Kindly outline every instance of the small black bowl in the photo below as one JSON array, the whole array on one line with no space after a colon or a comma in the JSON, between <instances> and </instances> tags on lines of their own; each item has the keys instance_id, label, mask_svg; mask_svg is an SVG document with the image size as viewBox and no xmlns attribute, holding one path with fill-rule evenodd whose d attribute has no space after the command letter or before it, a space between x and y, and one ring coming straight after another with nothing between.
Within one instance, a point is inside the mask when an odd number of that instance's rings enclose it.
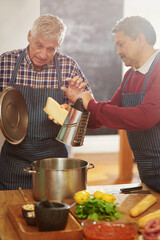
<instances>
[{"instance_id":1,"label":"small black bowl","mask_svg":"<svg viewBox=\"0 0 160 240\"><path fill-rule=\"evenodd\" d=\"M22 212L24 217L26 218L27 216L28 211L29 212L33 212L34 210L34 204L26 204L22 206Z\"/></svg>"},{"instance_id":2,"label":"small black bowl","mask_svg":"<svg viewBox=\"0 0 160 240\"><path fill-rule=\"evenodd\" d=\"M36 226L35 217L35 211L31 211L33 212L28 212L25 218L26 221L28 225L35 226Z\"/></svg>"},{"instance_id":3,"label":"small black bowl","mask_svg":"<svg viewBox=\"0 0 160 240\"><path fill-rule=\"evenodd\" d=\"M70 206L64 203L58 202L50 202L51 207L46 207L41 203L43 202L36 202L35 205L35 218L36 224L38 227L39 231L53 231L64 230L66 226L68 218Z\"/></svg>"}]
</instances>

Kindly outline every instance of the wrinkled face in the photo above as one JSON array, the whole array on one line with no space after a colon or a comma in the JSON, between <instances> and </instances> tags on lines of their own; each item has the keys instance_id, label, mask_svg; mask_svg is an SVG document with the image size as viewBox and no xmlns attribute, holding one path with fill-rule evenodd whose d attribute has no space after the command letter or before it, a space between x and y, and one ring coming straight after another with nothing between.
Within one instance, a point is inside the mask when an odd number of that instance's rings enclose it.
<instances>
[{"instance_id":1,"label":"wrinkled face","mask_svg":"<svg viewBox=\"0 0 160 240\"><path fill-rule=\"evenodd\" d=\"M45 64L49 64L53 58L54 55L57 51L59 47L57 43L53 40L49 40L43 37L44 36L37 35L33 37L31 37L31 33L29 31L28 35L29 49L29 54L30 58L34 65L36 69L41 69Z\"/></svg>"},{"instance_id":2,"label":"wrinkled face","mask_svg":"<svg viewBox=\"0 0 160 240\"><path fill-rule=\"evenodd\" d=\"M115 33L115 44L117 48L117 55L120 56L125 65L125 66L129 66L138 68L139 66L139 59L141 52L141 45L139 39L139 37L136 38L136 40L132 40L130 36L125 35L123 31L122 31Z\"/></svg>"}]
</instances>

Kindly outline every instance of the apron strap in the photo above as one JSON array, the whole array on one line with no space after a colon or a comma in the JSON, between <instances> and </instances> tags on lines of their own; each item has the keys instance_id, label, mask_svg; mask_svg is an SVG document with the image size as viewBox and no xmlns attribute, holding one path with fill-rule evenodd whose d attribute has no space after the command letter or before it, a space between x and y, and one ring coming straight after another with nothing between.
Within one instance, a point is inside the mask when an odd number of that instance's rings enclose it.
<instances>
[{"instance_id":1,"label":"apron strap","mask_svg":"<svg viewBox=\"0 0 160 240\"><path fill-rule=\"evenodd\" d=\"M11 78L10 83L13 84L15 83L15 81L19 67L21 63L21 62L23 59L25 55L25 52L26 48L20 55L16 63L13 73Z\"/></svg>"},{"instance_id":2,"label":"apron strap","mask_svg":"<svg viewBox=\"0 0 160 240\"><path fill-rule=\"evenodd\" d=\"M125 93L125 88L127 83L129 79L132 74L133 70L128 74L128 75L124 83L122 93Z\"/></svg>"},{"instance_id":3,"label":"apron strap","mask_svg":"<svg viewBox=\"0 0 160 240\"><path fill-rule=\"evenodd\" d=\"M142 93L145 93L147 84L149 78L151 73L153 70L156 64L160 57L160 53L158 53L152 63L150 67L146 77L145 80L143 88Z\"/></svg>"},{"instance_id":4,"label":"apron strap","mask_svg":"<svg viewBox=\"0 0 160 240\"><path fill-rule=\"evenodd\" d=\"M54 59L56 67L57 74L58 80L58 86L60 89L63 85L62 77L61 70L59 65L57 53L54 55Z\"/></svg>"}]
</instances>

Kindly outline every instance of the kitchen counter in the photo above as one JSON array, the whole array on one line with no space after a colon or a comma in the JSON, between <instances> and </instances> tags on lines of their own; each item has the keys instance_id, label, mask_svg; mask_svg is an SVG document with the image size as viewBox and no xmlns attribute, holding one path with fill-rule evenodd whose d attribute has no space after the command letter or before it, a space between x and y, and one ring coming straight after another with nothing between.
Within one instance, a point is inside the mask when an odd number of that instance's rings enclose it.
<instances>
[{"instance_id":1,"label":"kitchen counter","mask_svg":"<svg viewBox=\"0 0 160 240\"><path fill-rule=\"evenodd\" d=\"M25 200L20 191L18 190L10 190L6 191L0 191L0 239L3 240L19 240L19 238L15 230L11 221L8 216L7 209L8 205L11 204L25 204ZM92 195L93 193L93 192L98 190L101 191L108 193L112 193L116 196L121 195L127 195L125 194L119 194L120 192L120 188L133 187L131 186L136 186L140 185L135 183L133 184L128 184L112 185L92 186L88 186L87 189ZM32 195L32 190L23 190L24 193L27 198L29 202L35 202ZM154 191L151 193L158 197L158 205L160 202L160 193L158 193ZM143 185L143 189L149 189L144 185ZM135 200L135 195L139 195L137 194L132 194L132 195Z\"/></svg>"}]
</instances>

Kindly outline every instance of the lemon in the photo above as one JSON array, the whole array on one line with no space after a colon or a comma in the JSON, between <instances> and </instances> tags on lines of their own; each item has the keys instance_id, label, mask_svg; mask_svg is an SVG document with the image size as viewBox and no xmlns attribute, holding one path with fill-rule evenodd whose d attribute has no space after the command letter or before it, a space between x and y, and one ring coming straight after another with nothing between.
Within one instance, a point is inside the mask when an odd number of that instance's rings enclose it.
<instances>
[{"instance_id":1,"label":"lemon","mask_svg":"<svg viewBox=\"0 0 160 240\"><path fill-rule=\"evenodd\" d=\"M87 195L89 199L90 197L90 193L88 191L84 190L83 190Z\"/></svg>"},{"instance_id":2,"label":"lemon","mask_svg":"<svg viewBox=\"0 0 160 240\"><path fill-rule=\"evenodd\" d=\"M114 202L116 198L111 194L105 193L104 195L103 193L102 200L105 200L106 202L113 203Z\"/></svg>"},{"instance_id":3,"label":"lemon","mask_svg":"<svg viewBox=\"0 0 160 240\"><path fill-rule=\"evenodd\" d=\"M93 197L96 198L102 199L102 197L104 193L100 191L96 191L95 193L94 191Z\"/></svg>"},{"instance_id":4,"label":"lemon","mask_svg":"<svg viewBox=\"0 0 160 240\"><path fill-rule=\"evenodd\" d=\"M79 191L74 194L74 199L76 203L81 204L85 202L88 198L88 196L86 192L84 191Z\"/></svg>"}]
</instances>

